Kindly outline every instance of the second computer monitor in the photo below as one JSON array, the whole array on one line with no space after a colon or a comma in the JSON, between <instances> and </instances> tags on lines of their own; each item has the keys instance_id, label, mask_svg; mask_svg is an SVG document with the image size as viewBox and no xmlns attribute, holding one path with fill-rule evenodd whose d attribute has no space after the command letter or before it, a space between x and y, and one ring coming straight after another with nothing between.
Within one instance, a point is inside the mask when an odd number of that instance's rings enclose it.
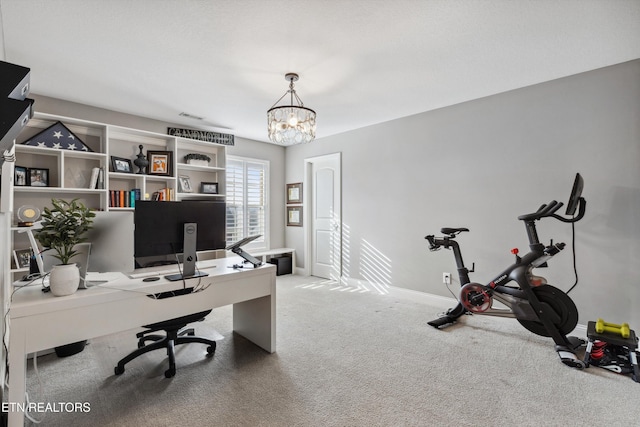
<instances>
[{"instance_id":1,"label":"second computer monitor","mask_svg":"<svg viewBox=\"0 0 640 427\"><path fill-rule=\"evenodd\" d=\"M182 255L185 250L185 234L189 237L195 237L195 250L200 251L217 250L226 248L226 204L222 201L182 201L178 202L156 201L141 201L136 203L134 219L135 225L135 242L134 249L137 266L142 267L148 266L147 260L162 259L163 257L169 262L183 261ZM190 227L185 227L185 224L196 224L197 231L194 236L189 234ZM188 262L191 255L185 254L184 261Z\"/></svg>"},{"instance_id":2,"label":"second computer monitor","mask_svg":"<svg viewBox=\"0 0 640 427\"><path fill-rule=\"evenodd\" d=\"M134 217L133 212L121 211L97 211L93 220L92 228L87 232L87 242L91 243L88 265L88 271L95 272L131 272L134 268Z\"/></svg>"}]
</instances>

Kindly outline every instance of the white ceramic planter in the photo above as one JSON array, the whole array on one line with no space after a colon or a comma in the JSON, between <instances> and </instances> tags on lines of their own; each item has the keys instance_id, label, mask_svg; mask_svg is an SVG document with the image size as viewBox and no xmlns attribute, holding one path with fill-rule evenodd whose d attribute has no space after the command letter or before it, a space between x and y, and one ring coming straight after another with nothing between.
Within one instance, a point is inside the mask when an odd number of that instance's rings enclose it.
<instances>
[{"instance_id":1,"label":"white ceramic planter","mask_svg":"<svg viewBox=\"0 0 640 427\"><path fill-rule=\"evenodd\" d=\"M70 295L76 292L79 286L80 275L78 266L75 264L60 264L53 267L49 278L49 282L51 293L55 296L65 296Z\"/></svg>"},{"instance_id":2,"label":"white ceramic planter","mask_svg":"<svg viewBox=\"0 0 640 427\"><path fill-rule=\"evenodd\" d=\"M190 159L186 162L191 165L205 166L209 166L209 162L206 160Z\"/></svg>"}]
</instances>

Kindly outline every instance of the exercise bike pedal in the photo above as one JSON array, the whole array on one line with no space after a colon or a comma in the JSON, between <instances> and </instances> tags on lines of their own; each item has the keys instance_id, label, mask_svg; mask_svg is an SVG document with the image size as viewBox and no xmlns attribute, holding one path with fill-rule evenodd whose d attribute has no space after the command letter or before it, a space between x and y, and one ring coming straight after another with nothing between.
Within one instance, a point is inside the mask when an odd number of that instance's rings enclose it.
<instances>
[{"instance_id":1,"label":"exercise bike pedal","mask_svg":"<svg viewBox=\"0 0 640 427\"><path fill-rule=\"evenodd\" d=\"M581 370L586 367L586 363L582 360L578 358L574 353L564 346L560 346L556 345L556 350L561 360L565 365Z\"/></svg>"},{"instance_id":2,"label":"exercise bike pedal","mask_svg":"<svg viewBox=\"0 0 640 427\"><path fill-rule=\"evenodd\" d=\"M456 321L454 318L447 315L443 315L443 316L436 319L428 322L429 325L434 327L437 329L443 329L456 323Z\"/></svg>"}]
</instances>

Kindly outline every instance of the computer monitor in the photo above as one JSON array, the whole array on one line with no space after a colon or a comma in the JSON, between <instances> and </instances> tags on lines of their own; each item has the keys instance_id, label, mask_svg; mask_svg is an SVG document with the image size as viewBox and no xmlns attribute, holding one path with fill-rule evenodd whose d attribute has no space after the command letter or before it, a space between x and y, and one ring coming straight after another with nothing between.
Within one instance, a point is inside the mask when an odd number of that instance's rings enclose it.
<instances>
[{"instance_id":1,"label":"computer monitor","mask_svg":"<svg viewBox=\"0 0 640 427\"><path fill-rule=\"evenodd\" d=\"M70 261L78 264L83 282L87 272L122 272L127 273L134 270L134 231L133 212L96 211L92 221L92 225L85 235L86 241L75 246L76 255ZM55 257L55 251L49 249L42 252L42 266L41 275L50 272L53 266L61 262Z\"/></svg>"},{"instance_id":2,"label":"computer monitor","mask_svg":"<svg viewBox=\"0 0 640 427\"><path fill-rule=\"evenodd\" d=\"M135 230L134 235L134 253L137 266L142 267L148 266L147 260L151 257L165 256L168 261L174 260L178 261L182 254L182 274L167 276L171 281L206 274L195 271L196 251L201 251L225 249L226 245L226 203L222 201L190 201L137 201L134 213Z\"/></svg>"},{"instance_id":3,"label":"computer monitor","mask_svg":"<svg viewBox=\"0 0 640 427\"><path fill-rule=\"evenodd\" d=\"M88 272L130 272L134 270L134 213L129 211L97 211L93 219L92 228L86 233L87 242L91 244L88 266Z\"/></svg>"}]
</instances>

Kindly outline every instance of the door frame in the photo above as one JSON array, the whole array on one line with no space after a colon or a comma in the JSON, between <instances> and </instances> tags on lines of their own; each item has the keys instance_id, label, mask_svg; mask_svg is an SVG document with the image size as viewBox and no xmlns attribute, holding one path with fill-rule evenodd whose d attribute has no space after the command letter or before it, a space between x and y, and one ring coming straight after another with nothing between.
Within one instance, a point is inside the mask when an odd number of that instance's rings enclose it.
<instances>
[{"instance_id":1,"label":"door frame","mask_svg":"<svg viewBox=\"0 0 640 427\"><path fill-rule=\"evenodd\" d=\"M338 229L337 234L341 240L337 246L339 254L334 254L334 260L337 260L336 270L339 272L340 280L342 280L343 268L343 253L342 200L342 171L341 152L337 152L329 154L307 158L304 159L304 173L303 186L306 190L303 193L303 202L306 207L303 212L303 220L305 225L304 240L305 261L304 272L305 276L310 276L312 259L311 258L312 251L313 231L312 198L312 186L313 182L312 171L312 164L318 161L332 159L337 160L340 171L340 179L338 183L340 190L339 204L340 208L340 212L338 220Z\"/></svg>"}]
</instances>

